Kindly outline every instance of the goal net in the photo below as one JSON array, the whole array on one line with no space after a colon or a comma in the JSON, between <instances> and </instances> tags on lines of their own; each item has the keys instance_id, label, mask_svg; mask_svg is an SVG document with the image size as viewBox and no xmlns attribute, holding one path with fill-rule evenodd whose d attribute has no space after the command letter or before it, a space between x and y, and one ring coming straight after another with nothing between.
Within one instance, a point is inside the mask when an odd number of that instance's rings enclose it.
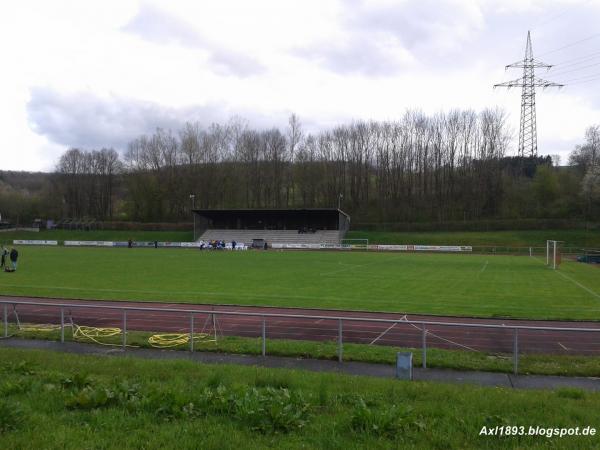
<instances>
[{"instance_id":1,"label":"goal net","mask_svg":"<svg viewBox=\"0 0 600 450\"><path fill-rule=\"evenodd\" d=\"M368 250L369 240L367 239L342 239L340 242L342 248Z\"/></svg>"},{"instance_id":2,"label":"goal net","mask_svg":"<svg viewBox=\"0 0 600 450\"><path fill-rule=\"evenodd\" d=\"M560 265L561 261L561 253L562 241L547 240L546 251L546 265L553 269L557 269Z\"/></svg>"}]
</instances>

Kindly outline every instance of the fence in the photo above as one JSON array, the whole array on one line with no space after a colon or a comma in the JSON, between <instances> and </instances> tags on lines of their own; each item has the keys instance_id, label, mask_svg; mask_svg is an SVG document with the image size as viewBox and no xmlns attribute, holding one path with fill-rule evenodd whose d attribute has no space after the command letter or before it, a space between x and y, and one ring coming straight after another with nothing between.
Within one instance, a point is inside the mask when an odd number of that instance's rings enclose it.
<instances>
[{"instance_id":1,"label":"fence","mask_svg":"<svg viewBox=\"0 0 600 450\"><path fill-rule=\"evenodd\" d=\"M259 337L261 342L261 355L267 355L267 339L295 339L311 341L334 340L337 344L337 359L343 361L344 343L356 343L401 346L420 349L422 356L422 367L426 369L428 348L457 348L479 351L484 350L512 354L513 373L518 374L519 355L524 352L523 346L530 353L560 353L561 348L571 354L600 354L600 342L594 333L600 333L600 328L590 328L576 322L570 327L529 326L525 325L467 322L447 322L431 320L410 320L405 317L394 319L352 315L318 315L273 313L218 309L206 309L154 308L150 307L20 301L12 300L1 300L4 328L4 338L9 337L9 306L17 320L28 315L32 323L38 323L42 320L59 318L60 340L65 341L65 313L74 310L81 312L80 323L99 325L120 325L122 336L121 347L126 350L128 330L153 331L168 329L188 333L190 351L194 351L194 335L198 319L205 318L205 325L209 318L214 325L221 320L229 320L229 327L223 326L222 332L229 335Z\"/></svg>"}]
</instances>

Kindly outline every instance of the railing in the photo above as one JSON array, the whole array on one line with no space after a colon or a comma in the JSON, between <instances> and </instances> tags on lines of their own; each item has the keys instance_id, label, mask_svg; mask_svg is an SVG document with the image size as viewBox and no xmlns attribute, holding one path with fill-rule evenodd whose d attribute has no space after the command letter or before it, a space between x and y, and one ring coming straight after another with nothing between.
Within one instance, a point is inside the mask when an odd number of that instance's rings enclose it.
<instances>
[{"instance_id":1,"label":"railing","mask_svg":"<svg viewBox=\"0 0 600 450\"><path fill-rule=\"evenodd\" d=\"M436 337L448 342L453 342L432 332L439 327L459 328L464 330L475 329L512 331L512 364L514 373L518 374L519 356L519 340L520 332L563 333L600 333L600 323L598 328L578 327L557 327L514 325L466 322L445 322L430 320L389 319L383 318L327 315L292 314L202 309L158 308L135 306L128 306L21 301L11 300L0 300L3 312L4 338L8 338L9 312L8 307L12 306L16 316L17 307L38 307L60 311L60 341L64 343L65 339L65 310L80 309L111 311L119 312L122 331L122 341L121 345L124 351L127 346L128 313L158 313L162 315L177 314L189 317L189 343L190 351L194 351L194 321L197 316L204 315L212 318L214 324L217 317L245 317L260 319L261 354L266 357L267 351L267 319L296 319L303 320L337 322L337 355L339 363L343 361L344 341L344 324L367 323L371 324L390 325L379 337L383 335L396 325L410 325L420 332L420 344L422 355L422 367L427 368L428 336ZM600 353L600 343L598 343L598 349L593 350ZM93 321L100 319L92 317ZM376 338L371 344L380 339Z\"/></svg>"}]
</instances>

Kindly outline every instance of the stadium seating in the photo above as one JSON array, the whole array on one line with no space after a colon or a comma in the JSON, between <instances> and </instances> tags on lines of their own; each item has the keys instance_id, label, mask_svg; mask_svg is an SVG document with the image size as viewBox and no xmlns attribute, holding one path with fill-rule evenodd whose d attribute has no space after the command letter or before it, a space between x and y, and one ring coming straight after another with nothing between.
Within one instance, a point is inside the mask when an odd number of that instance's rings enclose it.
<instances>
[{"instance_id":1,"label":"stadium seating","mask_svg":"<svg viewBox=\"0 0 600 450\"><path fill-rule=\"evenodd\" d=\"M269 244L277 243L294 244L318 244L322 243L333 244L339 244L340 240L340 232L337 230L319 230L313 233L299 233L298 230L240 230L208 229L200 236L198 240L208 241L215 240L223 240L227 242L235 241L241 243L251 246L253 239L263 239Z\"/></svg>"}]
</instances>

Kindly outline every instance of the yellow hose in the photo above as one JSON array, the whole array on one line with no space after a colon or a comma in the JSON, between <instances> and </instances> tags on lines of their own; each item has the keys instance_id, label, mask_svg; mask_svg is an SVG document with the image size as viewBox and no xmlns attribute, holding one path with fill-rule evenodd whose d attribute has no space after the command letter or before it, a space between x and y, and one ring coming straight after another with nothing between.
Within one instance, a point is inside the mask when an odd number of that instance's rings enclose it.
<instances>
[{"instance_id":1,"label":"yellow hose","mask_svg":"<svg viewBox=\"0 0 600 450\"><path fill-rule=\"evenodd\" d=\"M100 338L105 338L120 335L123 331L119 328L104 328L85 326L81 326L73 324L74 329L73 334L73 340L83 340L87 339L101 345L116 346L120 346L121 344L104 343L98 340Z\"/></svg>"},{"instance_id":2,"label":"yellow hose","mask_svg":"<svg viewBox=\"0 0 600 450\"><path fill-rule=\"evenodd\" d=\"M89 340L101 345L112 346L122 346L119 344L101 342L100 339L116 336L122 334L121 328L115 327L109 327L105 328L88 326L81 326L74 323L72 324L65 324L65 328L71 326L73 339L78 341ZM165 334L154 334L148 338L148 342L152 347L159 348L172 348L182 345L189 344L190 337L190 333L167 333ZM19 331L26 332L45 332L60 331L61 325L48 324L32 325L19 325ZM211 342L217 342L214 338L210 339L211 335L204 333L194 333L193 337L194 341ZM126 345L130 347L136 347L131 345Z\"/></svg>"},{"instance_id":3,"label":"yellow hose","mask_svg":"<svg viewBox=\"0 0 600 450\"><path fill-rule=\"evenodd\" d=\"M170 348L188 344L190 340L190 333L168 333L166 334L156 334L149 337L148 341L151 346L158 348ZM215 342L215 339L208 339L210 335L203 333L194 333L193 337L194 341Z\"/></svg>"}]
</instances>

